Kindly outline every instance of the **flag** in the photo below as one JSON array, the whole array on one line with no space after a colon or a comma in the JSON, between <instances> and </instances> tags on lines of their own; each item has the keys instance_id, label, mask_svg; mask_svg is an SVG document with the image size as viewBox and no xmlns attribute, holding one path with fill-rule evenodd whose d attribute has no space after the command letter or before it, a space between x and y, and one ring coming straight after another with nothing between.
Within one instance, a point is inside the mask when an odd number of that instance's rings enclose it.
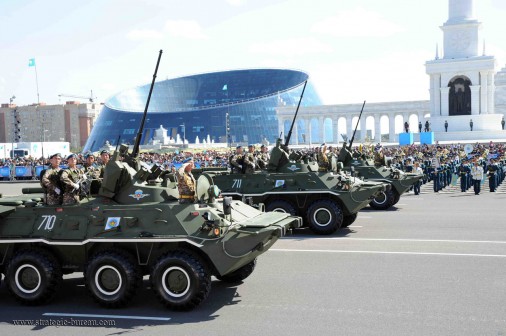
<instances>
[{"instance_id":1,"label":"flag","mask_svg":"<svg viewBox=\"0 0 506 336\"><path fill-rule=\"evenodd\" d=\"M228 88L227 89L227 84L225 84L222 89L223 90L227 90Z\"/></svg>"},{"instance_id":2,"label":"flag","mask_svg":"<svg viewBox=\"0 0 506 336\"><path fill-rule=\"evenodd\" d=\"M29 59L28 66L30 67L35 66L35 59L33 58L31 59Z\"/></svg>"}]
</instances>

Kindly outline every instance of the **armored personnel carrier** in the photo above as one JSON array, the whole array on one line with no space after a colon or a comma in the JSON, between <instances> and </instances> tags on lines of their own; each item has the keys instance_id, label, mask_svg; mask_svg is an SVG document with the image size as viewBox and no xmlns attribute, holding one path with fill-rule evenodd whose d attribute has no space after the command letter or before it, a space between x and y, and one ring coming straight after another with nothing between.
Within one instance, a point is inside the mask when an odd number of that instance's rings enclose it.
<instances>
[{"instance_id":1,"label":"armored personnel carrier","mask_svg":"<svg viewBox=\"0 0 506 336\"><path fill-rule=\"evenodd\" d=\"M273 148L267 170L260 171L250 174L246 174L223 172L207 172L213 175L213 181L222 191L223 195L231 196L236 199L241 199L252 205L265 204L265 210L283 212L304 217L304 226L308 227L316 234L327 235L352 224L357 217L357 212L368 205L371 200L379 193L384 192L386 187L383 183L373 182L365 182L342 173L326 172L319 172L317 163L308 161L301 158L300 154L292 152L289 156L283 145L279 145Z\"/></svg>"},{"instance_id":2,"label":"armored personnel carrier","mask_svg":"<svg viewBox=\"0 0 506 336\"><path fill-rule=\"evenodd\" d=\"M41 188L25 189L21 196L0 198L0 273L4 274L7 288L22 303L32 305L45 303L52 298L59 287L64 273L83 272L86 286L89 292L98 303L106 307L120 307L127 304L141 285L143 275L149 275L152 288L160 301L170 309L189 310L199 305L209 295L212 275L226 282L241 282L253 272L257 257L269 249L276 240L288 231L301 225L301 219L282 213L264 213L242 202L230 198L218 199L219 191L209 175L204 174L197 180L196 204L180 204L174 176L155 167L148 169L138 159L138 141L132 153L128 153L128 146L120 146L107 165L98 195L89 195L77 205L49 206L42 202L43 196ZM79 190L88 190L90 183L82 180Z\"/></svg>"},{"instance_id":3,"label":"armored personnel carrier","mask_svg":"<svg viewBox=\"0 0 506 336\"><path fill-rule=\"evenodd\" d=\"M388 209L399 201L401 195L410 189L416 183L424 176L412 173L406 173L400 170L384 165L378 165L374 160L363 157L353 157L349 149L344 145L340 152L339 161L343 163L344 169L354 173L353 175L366 181L372 181L388 183L391 187L380 193L370 202L370 206L375 209L382 210Z\"/></svg>"}]
</instances>

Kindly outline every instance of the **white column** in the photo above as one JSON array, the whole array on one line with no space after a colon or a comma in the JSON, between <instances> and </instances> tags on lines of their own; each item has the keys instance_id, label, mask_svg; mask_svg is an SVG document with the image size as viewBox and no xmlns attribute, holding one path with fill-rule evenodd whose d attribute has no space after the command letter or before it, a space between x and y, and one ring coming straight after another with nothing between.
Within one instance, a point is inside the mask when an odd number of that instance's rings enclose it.
<instances>
[{"instance_id":1,"label":"white column","mask_svg":"<svg viewBox=\"0 0 506 336\"><path fill-rule=\"evenodd\" d=\"M382 115L376 114L374 116L374 125L375 141L376 143L380 143L381 141L381 126L380 122L381 116Z\"/></svg>"},{"instance_id":2,"label":"white column","mask_svg":"<svg viewBox=\"0 0 506 336\"><path fill-rule=\"evenodd\" d=\"M297 145L299 144L298 139L298 127L297 122L295 122L294 127L293 134L291 140L293 144Z\"/></svg>"},{"instance_id":3,"label":"white column","mask_svg":"<svg viewBox=\"0 0 506 336\"><path fill-rule=\"evenodd\" d=\"M364 143L366 138L367 129L366 128L366 120L367 114L365 117L363 114L360 120L360 127L361 133L360 140L361 138L361 143Z\"/></svg>"},{"instance_id":4,"label":"white column","mask_svg":"<svg viewBox=\"0 0 506 336\"><path fill-rule=\"evenodd\" d=\"M333 117L332 120L332 129L333 135L332 140L333 138L333 143L338 144L339 140L338 135L338 119L337 117Z\"/></svg>"},{"instance_id":5,"label":"white column","mask_svg":"<svg viewBox=\"0 0 506 336\"><path fill-rule=\"evenodd\" d=\"M440 85L441 75L439 74L433 74L431 77L431 87L430 91L431 95L431 102L430 106L431 110L430 109L431 116L437 116L441 115L441 96Z\"/></svg>"},{"instance_id":6,"label":"white column","mask_svg":"<svg viewBox=\"0 0 506 336\"><path fill-rule=\"evenodd\" d=\"M487 101L488 103L488 107L487 109L489 114L494 114L495 112L495 94L494 96L495 88L494 77L494 73L495 72L492 71L488 72L488 97Z\"/></svg>"},{"instance_id":7,"label":"white column","mask_svg":"<svg viewBox=\"0 0 506 336\"><path fill-rule=\"evenodd\" d=\"M430 116L433 117L437 117L440 115L443 116L448 116L449 114L449 94L450 88L448 87L443 87L440 89L441 95L441 110L439 115L432 115Z\"/></svg>"},{"instance_id":8,"label":"white column","mask_svg":"<svg viewBox=\"0 0 506 336\"><path fill-rule=\"evenodd\" d=\"M319 142L322 143L324 142L324 122L325 118L324 117L320 117L318 118L319 126Z\"/></svg>"},{"instance_id":9,"label":"white column","mask_svg":"<svg viewBox=\"0 0 506 336\"><path fill-rule=\"evenodd\" d=\"M482 83L480 93L480 113L478 114L488 114L488 71L481 71L479 72L480 78L480 82Z\"/></svg>"},{"instance_id":10,"label":"white column","mask_svg":"<svg viewBox=\"0 0 506 336\"><path fill-rule=\"evenodd\" d=\"M479 115L480 113L480 85L472 85L471 87L470 85L471 93L471 115Z\"/></svg>"},{"instance_id":11,"label":"white column","mask_svg":"<svg viewBox=\"0 0 506 336\"><path fill-rule=\"evenodd\" d=\"M278 118L278 131L276 135L277 136L279 136L280 133L283 132L283 137L285 136L284 131L284 122L283 118L279 117ZM283 142L284 144L284 141Z\"/></svg>"},{"instance_id":12,"label":"white column","mask_svg":"<svg viewBox=\"0 0 506 336\"><path fill-rule=\"evenodd\" d=\"M311 119L309 118L307 118L304 120L306 128L306 132L305 136L306 138L306 142L307 144L311 144Z\"/></svg>"},{"instance_id":13,"label":"white column","mask_svg":"<svg viewBox=\"0 0 506 336\"><path fill-rule=\"evenodd\" d=\"M389 117L389 142L394 142L396 141L395 136L395 114L390 114Z\"/></svg>"},{"instance_id":14,"label":"white column","mask_svg":"<svg viewBox=\"0 0 506 336\"><path fill-rule=\"evenodd\" d=\"M352 122L353 116L351 115L347 115L346 118L346 131L348 139L349 141L351 138L353 133Z\"/></svg>"}]
</instances>

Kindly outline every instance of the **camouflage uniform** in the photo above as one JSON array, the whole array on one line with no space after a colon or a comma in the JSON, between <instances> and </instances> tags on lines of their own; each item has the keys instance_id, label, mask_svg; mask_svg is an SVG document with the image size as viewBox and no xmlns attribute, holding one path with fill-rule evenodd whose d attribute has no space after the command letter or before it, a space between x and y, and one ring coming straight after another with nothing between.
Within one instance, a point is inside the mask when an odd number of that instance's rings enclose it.
<instances>
[{"instance_id":1,"label":"camouflage uniform","mask_svg":"<svg viewBox=\"0 0 506 336\"><path fill-rule=\"evenodd\" d=\"M243 172L244 158L242 154L235 154L231 157L230 162L232 168L232 172L235 173L241 173Z\"/></svg>"},{"instance_id":2,"label":"camouflage uniform","mask_svg":"<svg viewBox=\"0 0 506 336\"><path fill-rule=\"evenodd\" d=\"M83 171L77 168L73 169L69 168L64 170L61 174L61 180L64 186L63 201L63 205L67 205L78 204L80 201L79 193L79 189L74 188L74 183L78 183L79 180L83 178L84 174Z\"/></svg>"},{"instance_id":3,"label":"camouflage uniform","mask_svg":"<svg viewBox=\"0 0 506 336\"><path fill-rule=\"evenodd\" d=\"M261 152L257 157L257 162L260 169L266 169L270 158L268 153L265 153Z\"/></svg>"},{"instance_id":4,"label":"camouflage uniform","mask_svg":"<svg viewBox=\"0 0 506 336\"><path fill-rule=\"evenodd\" d=\"M249 152L244 156L244 163L243 168L244 166L244 173L249 174L254 173L255 169L257 166L256 162L256 158L255 153Z\"/></svg>"},{"instance_id":5,"label":"camouflage uniform","mask_svg":"<svg viewBox=\"0 0 506 336\"><path fill-rule=\"evenodd\" d=\"M318 152L317 156L317 160L319 168L318 170L322 172L325 172L329 170L330 166L330 164L327 156L325 152L326 152L326 146L323 146Z\"/></svg>"},{"instance_id":6,"label":"camouflage uniform","mask_svg":"<svg viewBox=\"0 0 506 336\"><path fill-rule=\"evenodd\" d=\"M195 188L196 182L194 177L191 172L185 172L185 165L178 169L177 173L177 177L178 189L180 195L179 204L191 203L195 203Z\"/></svg>"},{"instance_id":7,"label":"camouflage uniform","mask_svg":"<svg viewBox=\"0 0 506 336\"><path fill-rule=\"evenodd\" d=\"M59 177L60 167L53 168L47 169L43 175L41 180L41 184L44 190L45 198L45 203L48 205L60 205L62 201L62 191L59 187Z\"/></svg>"},{"instance_id":8,"label":"camouflage uniform","mask_svg":"<svg viewBox=\"0 0 506 336\"><path fill-rule=\"evenodd\" d=\"M90 178L95 179L99 179L100 175L102 174L102 170L101 168L94 165L86 166L88 165L84 164L84 173Z\"/></svg>"}]
</instances>

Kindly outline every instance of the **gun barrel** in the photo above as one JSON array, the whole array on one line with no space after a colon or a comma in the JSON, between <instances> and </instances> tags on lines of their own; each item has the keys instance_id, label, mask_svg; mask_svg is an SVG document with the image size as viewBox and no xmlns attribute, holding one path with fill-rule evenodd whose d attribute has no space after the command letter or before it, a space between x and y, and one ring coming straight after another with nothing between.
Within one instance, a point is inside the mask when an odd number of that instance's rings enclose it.
<instances>
[{"instance_id":1,"label":"gun barrel","mask_svg":"<svg viewBox=\"0 0 506 336\"><path fill-rule=\"evenodd\" d=\"M164 50L160 50L154 74L153 73L153 78L148 95L148 96L143 116L138 133L136 137L134 146L132 152L132 157L136 157L137 156L139 152L139 148L141 140L143 133L144 126L147 115L147 111L149 106L150 100L154 86L157 73L163 51Z\"/></svg>"},{"instance_id":2,"label":"gun barrel","mask_svg":"<svg viewBox=\"0 0 506 336\"><path fill-rule=\"evenodd\" d=\"M358 118L356 126L354 131L348 148L351 149L354 139L359 123L365 106L366 102L364 99L363 105L361 109L361 111Z\"/></svg>"},{"instance_id":3,"label":"gun barrel","mask_svg":"<svg viewBox=\"0 0 506 336\"><path fill-rule=\"evenodd\" d=\"M305 90L307 83L307 79L304 83L304 85L302 91L293 120L285 142L285 146L288 146L291 136L292 132L295 122L300 106Z\"/></svg>"}]
</instances>

